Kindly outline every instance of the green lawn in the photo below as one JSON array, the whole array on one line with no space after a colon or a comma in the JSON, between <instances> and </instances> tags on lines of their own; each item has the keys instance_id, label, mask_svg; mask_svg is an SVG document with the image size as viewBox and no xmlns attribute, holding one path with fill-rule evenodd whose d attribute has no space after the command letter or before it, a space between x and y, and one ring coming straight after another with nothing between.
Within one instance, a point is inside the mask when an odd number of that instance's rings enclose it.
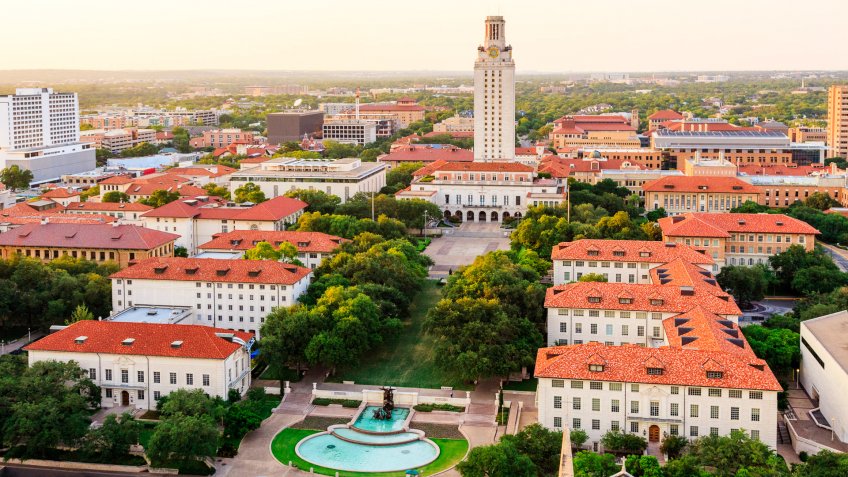
<instances>
[{"instance_id":1,"label":"green lawn","mask_svg":"<svg viewBox=\"0 0 848 477\"><path fill-rule=\"evenodd\" d=\"M377 351L366 357L356 366L339 370L335 376L329 377L331 382L354 381L358 384L381 385L388 385L406 387L437 388L448 385L459 390L471 390L472 386L463 382L455 373L442 369L436 365L433 349L433 340L422 333L422 326L428 310L434 306L441 296L435 281L428 280L422 290L416 296L411 305L411 318L404 323L404 328L397 337L388 341Z\"/></svg>"},{"instance_id":2,"label":"green lawn","mask_svg":"<svg viewBox=\"0 0 848 477\"><path fill-rule=\"evenodd\" d=\"M508 381L503 384L503 390L522 391L529 391L536 392L538 382L536 378L532 378L518 382L514 381Z\"/></svg>"},{"instance_id":3,"label":"green lawn","mask_svg":"<svg viewBox=\"0 0 848 477\"><path fill-rule=\"evenodd\" d=\"M296 370L286 367L279 369L275 366L268 366L259 377L259 379L266 380L289 381L293 383L301 381L301 377Z\"/></svg>"},{"instance_id":4,"label":"green lawn","mask_svg":"<svg viewBox=\"0 0 848 477\"><path fill-rule=\"evenodd\" d=\"M308 471L311 467L318 474L335 476L337 470L315 466L298 457L294 450L297 443L302 439L320 431L288 428L276 435L271 445L272 452L276 459L285 465L291 461L297 468ZM435 461L419 470L426 476L448 469L463 459L468 450L468 442L460 439L431 439L440 447L440 455ZM403 477L405 472L392 472L370 473L339 471L339 477Z\"/></svg>"}]
</instances>

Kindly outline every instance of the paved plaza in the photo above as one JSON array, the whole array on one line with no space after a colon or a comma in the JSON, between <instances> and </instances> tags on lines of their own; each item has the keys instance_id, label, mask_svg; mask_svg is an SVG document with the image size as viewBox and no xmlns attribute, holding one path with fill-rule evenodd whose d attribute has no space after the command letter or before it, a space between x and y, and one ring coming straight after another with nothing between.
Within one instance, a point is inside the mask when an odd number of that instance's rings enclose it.
<instances>
[{"instance_id":1,"label":"paved plaza","mask_svg":"<svg viewBox=\"0 0 848 477\"><path fill-rule=\"evenodd\" d=\"M448 276L451 271L455 271L461 266L471 264L476 257L495 250L508 250L510 230L502 229L498 223L464 223L454 229L444 228L442 236L434 239L424 252L436 263L430 269L430 278L443 278Z\"/></svg>"}]
</instances>

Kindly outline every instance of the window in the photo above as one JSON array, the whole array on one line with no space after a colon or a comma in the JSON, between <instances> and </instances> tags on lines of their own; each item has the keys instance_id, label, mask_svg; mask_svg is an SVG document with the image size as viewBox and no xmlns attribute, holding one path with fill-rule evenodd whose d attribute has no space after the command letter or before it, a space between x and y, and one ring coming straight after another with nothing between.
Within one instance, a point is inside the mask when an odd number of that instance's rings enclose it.
<instances>
[{"instance_id":1,"label":"window","mask_svg":"<svg viewBox=\"0 0 848 477\"><path fill-rule=\"evenodd\" d=\"M709 379L721 379L723 376L723 372L719 371L707 371L705 376Z\"/></svg>"},{"instance_id":2,"label":"window","mask_svg":"<svg viewBox=\"0 0 848 477\"><path fill-rule=\"evenodd\" d=\"M600 399L598 398L592 398L592 411L599 412L600 410Z\"/></svg>"},{"instance_id":3,"label":"window","mask_svg":"<svg viewBox=\"0 0 848 477\"><path fill-rule=\"evenodd\" d=\"M202 385L205 386L209 386L210 384L210 375L206 374L203 374L202 377Z\"/></svg>"},{"instance_id":4,"label":"window","mask_svg":"<svg viewBox=\"0 0 848 477\"><path fill-rule=\"evenodd\" d=\"M731 420L739 420L739 416L740 412L739 411L739 407L731 407Z\"/></svg>"},{"instance_id":5,"label":"window","mask_svg":"<svg viewBox=\"0 0 848 477\"><path fill-rule=\"evenodd\" d=\"M740 390L729 390L728 393L730 398L742 399L742 391Z\"/></svg>"},{"instance_id":6,"label":"window","mask_svg":"<svg viewBox=\"0 0 848 477\"><path fill-rule=\"evenodd\" d=\"M749 399L755 399L759 400L763 399L763 395L762 391L750 391L749 394Z\"/></svg>"},{"instance_id":7,"label":"window","mask_svg":"<svg viewBox=\"0 0 848 477\"><path fill-rule=\"evenodd\" d=\"M623 388L622 383L610 383L609 386L609 390L612 391L622 391Z\"/></svg>"},{"instance_id":8,"label":"window","mask_svg":"<svg viewBox=\"0 0 848 477\"><path fill-rule=\"evenodd\" d=\"M108 387L105 391L106 398L112 398L113 396L112 389L108 389Z\"/></svg>"},{"instance_id":9,"label":"window","mask_svg":"<svg viewBox=\"0 0 848 477\"><path fill-rule=\"evenodd\" d=\"M583 382L581 381L571 381L571 388L574 389L583 389Z\"/></svg>"},{"instance_id":10,"label":"window","mask_svg":"<svg viewBox=\"0 0 848 477\"><path fill-rule=\"evenodd\" d=\"M698 427L696 426L690 426L690 436L693 437L697 437L698 435Z\"/></svg>"},{"instance_id":11,"label":"window","mask_svg":"<svg viewBox=\"0 0 848 477\"><path fill-rule=\"evenodd\" d=\"M562 396L554 396L554 400L553 403L555 409L561 409L562 407Z\"/></svg>"},{"instance_id":12,"label":"window","mask_svg":"<svg viewBox=\"0 0 848 477\"><path fill-rule=\"evenodd\" d=\"M616 413L620 412L620 402L618 399L614 399L612 400L611 401L611 412Z\"/></svg>"},{"instance_id":13,"label":"window","mask_svg":"<svg viewBox=\"0 0 848 477\"><path fill-rule=\"evenodd\" d=\"M567 331L567 323L565 322L561 322L560 324L559 331L562 333L566 333Z\"/></svg>"},{"instance_id":14,"label":"window","mask_svg":"<svg viewBox=\"0 0 848 477\"><path fill-rule=\"evenodd\" d=\"M96 369L94 368L90 368L89 371L89 379L94 380L96 380Z\"/></svg>"},{"instance_id":15,"label":"window","mask_svg":"<svg viewBox=\"0 0 848 477\"><path fill-rule=\"evenodd\" d=\"M590 364L589 367L589 371L592 372L602 372L604 371L604 367L603 365L595 364ZM595 383L589 383L591 384L589 385L593 384Z\"/></svg>"},{"instance_id":16,"label":"window","mask_svg":"<svg viewBox=\"0 0 848 477\"><path fill-rule=\"evenodd\" d=\"M639 411L639 401L631 401L631 403L630 410L631 414L637 414Z\"/></svg>"},{"instance_id":17,"label":"window","mask_svg":"<svg viewBox=\"0 0 848 477\"><path fill-rule=\"evenodd\" d=\"M712 388L708 390L708 396L711 397L721 397L722 393L721 389L718 389Z\"/></svg>"},{"instance_id":18,"label":"window","mask_svg":"<svg viewBox=\"0 0 848 477\"><path fill-rule=\"evenodd\" d=\"M615 420L617 421L611 421L611 430L615 431L619 431L620 429L620 425L619 421Z\"/></svg>"},{"instance_id":19,"label":"window","mask_svg":"<svg viewBox=\"0 0 848 477\"><path fill-rule=\"evenodd\" d=\"M631 384L631 392L639 392L639 384Z\"/></svg>"},{"instance_id":20,"label":"window","mask_svg":"<svg viewBox=\"0 0 848 477\"><path fill-rule=\"evenodd\" d=\"M562 426L562 418L560 417L554 417L553 422L553 426L556 428L561 428Z\"/></svg>"},{"instance_id":21,"label":"window","mask_svg":"<svg viewBox=\"0 0 848 477\"><path fill-rule=\"evenodd\" d=\"M153 382L157 384L160 383L160 372L157 371L153 373Z\"/></svg>"},{"instance_id":22,"label":"window","mask_svg":"<svg viewBox=\"0 0 848 477\"><path fill-rule=\"evenodd\" d=\"M145 398L145 394L144 390L138 390L137 393L137 399L140 400L144 400Z\"/></svg>"},{"instance_id":23,"label":"window","mask_svg":"<svg viewBox=\"0 0 848 477\"><path fill-rule=\"evenodd\" d=\"M760 435L759 430L751 430L751 431L750 435L752 439L758 440L760 439Z\"/></svg>"},{"instance_id":24,"label":"window","mask_svg":"<svg viewBox=\"0 0 848 477\"><path fill-rule=\"evenodd\" d=\"M679 387L677 386L671 386L670 390L670 394L674 395L678 395L679 393Z\"/></svg>"},{"instance_id":25,"label":"window","mask_svg":"<svg viewBox=\"0 0 848 477\"><path fill-rule=\"evenodd\" d=\"M590 334L597 334L598 330L598 328L597 324L593 323L591 324L590 325Z\"/></svg>"},{"instance_id":26,"label":"window","mask_svg":"<svg viewBox=\"0 0 848 477\"><path fill-rule=\"evenodd\" d=\"M154 395L154 400L158 400L157 401L160 399L161 395L160 391L154 391L153 397Z\"/></svg>"},{"instance_id":27,"label":"window","mask_svg":"<svg viewBox=\"0 0 848 477\"><path fill-rule=\"evenodd\" d=\"M590 382L590 389L593 390L602 390L603 388L603 383L599 382Z\"/></svg>"},{"instance_id":28,"label":"window","mask_svg":"<svg viewBox=\"0 0 848 477\"><path fill-rule=\"evenodd\" d=\"M691 396L701 396L701 388L688 388L688 395Z\"/></svg>"},{"instance_id":29,"label":"window","mask_svg":"<svg viewBox=\"0 0 848 477\"><path fill-rule=\"evenodd\" d=\"M572 403L573 401L573 410L581 410L581 398L579 397L574 397Z\"/></svg>"},{"instance_id":30,"label":"window","mask_svg":"<svg viewBox=\"0 0 848 477\"><path fill-rule=\"evenodd\" d=\"M170 384L175 385L177 384L177 375L175 372L171 372L169 375L170 380Z\"/></svg>"},{"instance_id":31,"label":"window","mask_svg":"<svg viewBox=\"0 0 848 477\"><path fill-rule=\"evenodd\" d=\"M712 436L717 437L719 434L719 429L716 427L711 427L710 430L710 436Z\"/></svg>"},{"instance_id":32,"label":"window","mask_svg":"<svg viewBox=\"0 0 848 477\"><path fill-rule=\"evenodd\" d=\"M564 380L558 379L553 379L551 382L551 386L555 388L563 388L564 386Z\"/></svg>"},{"instance_id":33,"label":"window","mask_svg":"<svg viewBox=\"0 0 848 477\"><path fill-rule=\"evenodd\" d=\"M629 325L622 325L621 330L621 334L624 336L628 336L629 334Z\"/></svg>"},{"instance_id":34,"label":"window","mask_svg":"<svg viewBox=\"0 0 848 477\"><path fill-rule=\"evenodd\" d=\"M670 406L670 415L675 417L679 416L679 404L677 403L671 403Z\"/></svg>"},{"instance_id":35,"label":"window","mask_svg":"<svg viewBox=\"0 0 848 477\"><path fill-rule=\"evenodd\" d=\"M669 431L670 435L674 435L675 436L679 435L679 426L676 424L671 424L669 428Z\"/></svg>"},{"instance_id":36,"label":"window","mask_svg":"<svg viewBox=\"0 0 848 477\"><path fill-rule=\"evenodd\" d=\"M645 335L645 327L643 326L638 326L637 329L637 336L640 337L644 337Z\"/></svg>"},{"instance_id":37,"label":"window","mask_svg":"<svg viewBox=\"0 0 848 477\"><path fill-rule=\"evenodd\" d=\"M600 428L600 420L596 419L593 419L592 422L592 429L595 430L599 430Z\"/></svg>"},{"instance_id":38,"label":"window","mask_svg":"<svg viewBox=\"0 0 848 477\"><path fill-rule=\"evenodd\" d=\"M760 420L760 409L758 408L755 408L751 409L751 421L755 422L759 422Z\"/></svg>"},{"instance_id":39,"label":"window","mask_svg":"<svg viewBox=\"0 0 848 477\"><path fill-rule=\"evenodd\" d=\"M145 371L138 371L137 374L137 380L139 383L143 383L145 379L144 372Z\"/></svg>"},{"instance_id":40,"label":"window","mask_svg":"<svg viewBox=\"0 0 848 477\"><path fill-rule=\"evenodd\" d=\"M699 417L699 406L696 404L691 404L690 407L690 417L695 418Z\"/></svg>"},{"instance_id":41,"label":"window","mask_svg":"<svg viewBox=\"0 0 848 477\"><path fill-rule=\"evenodd\" d=\"M649 367L648 369L647 367L647 374L650 375L662 375L663 373L663 369L661 368L653 368Z\"/></svg>"},{"instance_id":42,"label":"window","mask_svg":"<svg viewBox=\"0 0 848 477\"><path fill-rule=\"evenodd\" d=\"M583 333L582 332L582 323L575 323L574 326L574 333L579 334ZM581 311L582 313L582 310L575 310L575 314L577 311Z\"/></svg>"},{"instance_id":43,"label":"window","mask_svg":"<svg viewBox=\"0 0 848 477\"><path fill-rule=\"evenodd\" d=\"M574 418L573 421L573 429L580 429L581 427L581 419L577 418Z\"/></svg>"},{"instance_id":44,"label":"window","mask_svg":"<svg viewBox=\"0 0 848 477\"><path fill-rule=\"evenodd\" d=\"M193 374L189 373L187 374L186 375L186 384L189 385L193 385Z\"/></svg>"},{"instance_id":45,"label":"window","mask_svg":"<svg viewBox=\"0 0 848 477\"><path fill-rule=\"evenodd\" d=\"M650 416L654 417L658 417L659 415L659 402L657 401L651 401L649 410L650 412Z\"/></svg>"},{"instance_id":46,"label":"window","mask_svg":"<svg viewBox=\"0 0 848 477\"><path fill-rule=\"evenodd\" d=\"M110 369L106 369L105 372L105 380L107 381L111 381L112 379L112 370Z\"/></svg>"},{"instance_id":47,"label":"window","mask_svg":"<svg viewBox=\"0 0 848 477\"><path fill-rule=\"evenodd\" d=\"M711 406L710 409L710 418L713 419L719 419L719 406Z\"/></svg>"},{"instance_id":48,"label":"window","mask_svg":"<svg viewBox=\"0 0 848 477\"><path fill-rule=\"evenodd\" d=\"M631 422L630 425L630 432L633 433L638 433L639 431L639 423L637 422Z\"/></svg>"}]
</instances>

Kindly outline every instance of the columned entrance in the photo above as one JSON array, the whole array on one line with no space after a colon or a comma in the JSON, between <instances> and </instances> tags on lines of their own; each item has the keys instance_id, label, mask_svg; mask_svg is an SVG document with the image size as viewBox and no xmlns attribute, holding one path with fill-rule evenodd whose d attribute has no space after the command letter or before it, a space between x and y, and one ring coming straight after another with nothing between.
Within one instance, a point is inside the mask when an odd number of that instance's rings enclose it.
<instances>
[{"instance_id":1,"label":"columned entrance","mask_svg":"<svg viewBox=\"0 0 848 477\"><path fill-rule=\"evenodd\" d=\"M122 391L121 394L121 405L124 406L128 406L130 403L129 395L128 391Z\"/></svg>"},{"instance_id":2,"label":"columned entrance","mask_svg":"<svg viewBox=\"0 0 848 477\"><path fill-rule=\"evenodd\" d=\"M651 425L649 428L649 442L659 442L660 436L660 431L659 426L655 425Z\"/></svg>"}]
</instances>

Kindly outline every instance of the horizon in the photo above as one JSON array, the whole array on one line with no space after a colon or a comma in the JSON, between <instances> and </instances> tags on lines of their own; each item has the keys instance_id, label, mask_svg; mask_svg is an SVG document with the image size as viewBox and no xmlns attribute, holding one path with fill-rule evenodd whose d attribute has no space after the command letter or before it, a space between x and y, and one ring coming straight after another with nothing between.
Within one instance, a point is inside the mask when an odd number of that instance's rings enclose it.
<instances>
[{"instance_id":1,"label":"horizon","mask_svg":"<svg viewBox=\"0 0 848 477\"><path fill-rule=\"evenodd\" d=\"M653 72L848 71L848 59L821 46L841 42L839 19L848 16L848 3L829 0L809 0L801 10L791 10L792 2L781 0L768 3L715 0L705 9L700 3L651 0L648 4L617 0L575 4L550 0L535 2L532 10L510 1L472 0L459 4L445 0L433 0L425 10L413 5L366 0L355 5L339 0L325 0L321 7L259 0L235 17L233 5L222 0L174 2L152 0L143 7L96 0L74 5L72 9L54 10L49 0L37 0L7 5L8 18L25 18L37 13L43 33L33 37L26 22L12 22L0 31L0 42L14 46L26 38L26 48L8 49L2 71L204 71L225 69L233 71L338 72L363 72L470 71L483 34L484 17L494 14L505 16L507 40L514 48L518 74L572 74L606 72L649 73ZM790 33L807 24L816 24L816 43L798 42ZM692 19L697 19L696 29L710 34L692 34Z\"/></svg>"}]
</instances>

